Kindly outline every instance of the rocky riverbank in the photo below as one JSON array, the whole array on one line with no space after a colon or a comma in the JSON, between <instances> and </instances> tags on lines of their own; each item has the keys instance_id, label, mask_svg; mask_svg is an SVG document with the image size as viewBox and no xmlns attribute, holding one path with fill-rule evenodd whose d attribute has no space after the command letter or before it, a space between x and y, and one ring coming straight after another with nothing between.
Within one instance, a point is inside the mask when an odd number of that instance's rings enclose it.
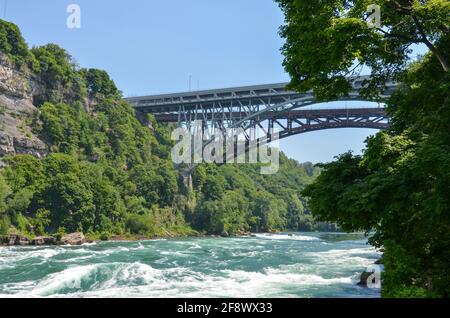
<instances>
[{"instance_id":1,"label":"rocky riverbank","mask_svg":"<svg viewBox=\"0 0 450 318\"><path fill-rule=\"evenodd\" d=\"M107 237L102 237L95 239L86 238L83 233L74 233L62 235L58 235L40 236L32 238L24 235L17 234L13 234L0 236L0 246L41 246L64 245L79 245L87 243L92 243L98 241L140 241L167 238L177 238L184 237L168 232L164 233L164 235L151 237L142 235L114 235ZM242 231L235 234L222 233L221 235L209 235L198 233L195 235L191 235L188 237L208 237L212 238L217 237L226 237L230 238L237 237L257 237L254 233Z\"/></svg>"},{"instance_id":2,"label":"rocky riverbank","mask_svg":"<svg viewBox=\"0 0 450 318\"><path fill-rule=\"evenodd\" d=\"M2 236L0 236L0 245L5 246L32 246L55 245L79 245L92 242L92 241L86 239L83 233L73 233L57 236L42 236L36 237L32 239L26 236L17 234L13 234Z\"/></svg>"}]
</instances>

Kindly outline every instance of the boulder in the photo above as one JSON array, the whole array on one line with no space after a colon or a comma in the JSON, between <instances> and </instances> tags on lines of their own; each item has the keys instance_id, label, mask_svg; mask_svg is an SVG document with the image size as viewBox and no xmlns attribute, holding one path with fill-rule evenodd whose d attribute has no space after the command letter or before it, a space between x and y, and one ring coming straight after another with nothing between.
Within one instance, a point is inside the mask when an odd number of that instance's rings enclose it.
<instances>
[{"instance_id":1,"label":"boulder","mask_svg":"<svg viewBox=\"0 0 450 318\"><path fill-rule=\"evenodd\" d=\"M86 241L85 237L83 233L70 233L72 234L67 234L62 236L59 242L60 244L65 245L80 245L86 243Z\"/></svg>"},{"instance_id":2,"label":"boulder","mask_svg":"<svg viewBox=\"0 0 450 318\"><path fill-rule=\"evenodd\" d=\"M244 230L241 230L237 232L236 235L236 236L240 237L238 236L243 237L251 237L252 235L252 233Z\"/></svg>"},{"instance_id":3,"label":"boulder","mask_svg":"<svg viewBox=\"0 0 450 318\"><path fill-rule=\"evenodd\" d=\"M379 265L383 265L383 258L381 258L374 263L374 264Z\"/></svg>"},{"instance_id":4,"label":"boulder","mask_svg":"<svg viewBox=\"0 0 450 318\"><path fill-rule=\"evenodd\" d=\"M6 244L12 246L14 245L25 246L30 244L30 240L26 237L18 234L12 234L8 236L10 237L9 238L6 243L8 243Z\"/></svg>"},{"instance_id":5,"label":"boulder","mask_svg":"<svg viewBox=\"0 0 450 318\"><path fill-rule=\"evenodd\" d=\"M52 237L47 237L39 236L41 237L37 237L32 240L31 244L36 246L45 245L56 245L57 241L56 238Z\"/></svg>"},{"instance_id":6,"label":"boulder","mask_svg":"<svg viewBox=\"0 0 450 318\"><path fill-rule=\"evenodd\" d=\"M164 232L164 236L169 238L173 238L174 236L172 233L166 230ZM146 237L142 238L145 239L145 238Z\"/></svg>"},{"instance_id":7,"label":"boulder","mask_svg":"<svg viewBox=\"0 0 450 318\"><path fill-rule=\"evenodd\" d=\"M11 245L15 245L16 237L16 235L10 235L5 241L6 245L13 246Z\"/></svg>"},{"instance_id":8,"label":"boulder","mask_svg":"<svg viewBox=\"0 0 450 318\"><path fill-rule=\"evenodd\" d=\"M7 245L9 242L9 236L5 235L1 235L3 236L0 236L0 245Z\"/></svg>"},{"instance_id":9,"label":"boulder","mask_svg":"<svg viewBox=\"0 0 450 318\"><path fill-rule=\"evenodd\" d=\"M369 277L375 273L373 272L364 271L361 275L360 280L357 285L365 287L368 287ZM374 281L371 283L375 283Z\"/></svg>"}]
</instances>

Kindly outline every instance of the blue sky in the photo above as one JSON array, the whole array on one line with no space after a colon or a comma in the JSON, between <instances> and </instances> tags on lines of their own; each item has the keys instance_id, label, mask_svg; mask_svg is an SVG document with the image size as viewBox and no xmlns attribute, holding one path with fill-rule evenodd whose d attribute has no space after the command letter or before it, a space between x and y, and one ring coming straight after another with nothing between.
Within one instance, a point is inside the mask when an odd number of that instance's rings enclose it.
<instances>
[{"instance_id":1,"label":"blue sky","mask_svg":"<svg viewBox=\"0 0 450 318\"><path fill-rule=\"evenodd\" d=\"M25 38L30 46L55 43L68 50L82 67L93 67L106 70L126 96L184 91L188 90L190 76L192 89L217 88L288 81L289 77L283 70L280 49L284 41L278 36L278 28L283 22L283 15L273 0L72 0L0 0L0 15L20 27ZM364 147L363 140L377 131L366 129L337 129L298 135L281 141L281 149L291 157L300 161L324 162L332 160L335 155L351 150L357 153ZM81 6L81 29L70 29L66 28L67 6L73 3ZM6 13L3 7L7 1Z\"/></svg>"}]
</instances>

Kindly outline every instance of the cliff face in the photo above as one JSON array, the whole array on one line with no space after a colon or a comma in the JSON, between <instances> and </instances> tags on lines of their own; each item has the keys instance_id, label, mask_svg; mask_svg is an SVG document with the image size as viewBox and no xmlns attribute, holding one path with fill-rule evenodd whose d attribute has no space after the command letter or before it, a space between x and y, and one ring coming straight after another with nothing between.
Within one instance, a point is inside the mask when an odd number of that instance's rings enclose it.
<instances>
[{"instance_id":1,"label":"cliff face","mask_svg":"<svg viewBox=\"0 0 450 318\"><path fill-rule=\"evenodd\" d=\"M13 67L6 55L0 53L0 168L3 164L2 159L5 155L26 154L30 154L38 157L42 157L48 154L48 146L32 132L30 127L37 110L33 103L33 96L39 92L40 87L36 80L30 75L19 72Z\"/></svg>"}]
</instances>

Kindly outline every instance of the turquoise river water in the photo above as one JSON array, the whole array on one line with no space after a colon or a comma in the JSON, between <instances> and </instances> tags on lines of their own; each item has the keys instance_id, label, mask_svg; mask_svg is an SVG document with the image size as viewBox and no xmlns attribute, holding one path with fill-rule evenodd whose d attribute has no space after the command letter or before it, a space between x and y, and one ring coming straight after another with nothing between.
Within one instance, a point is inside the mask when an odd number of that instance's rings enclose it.
<instances>
[{"instance_id":1,"label":"turquoise river water","mask_svg":"<svg viewBox=\"0 0 450 318\"><path fill-rule=\"evenodd\" d=\"M217 297L379 297L380 290L356 286L360 273L380 257L380 253L370 246L362 235L326 233L286 233L282 234L261 234L251 238L198 238L159 240L136 242L110 242L87 244L80 246L52 247L0 247L0 297L198 297L202 298Z\"/></svg>"}]
</instances>

